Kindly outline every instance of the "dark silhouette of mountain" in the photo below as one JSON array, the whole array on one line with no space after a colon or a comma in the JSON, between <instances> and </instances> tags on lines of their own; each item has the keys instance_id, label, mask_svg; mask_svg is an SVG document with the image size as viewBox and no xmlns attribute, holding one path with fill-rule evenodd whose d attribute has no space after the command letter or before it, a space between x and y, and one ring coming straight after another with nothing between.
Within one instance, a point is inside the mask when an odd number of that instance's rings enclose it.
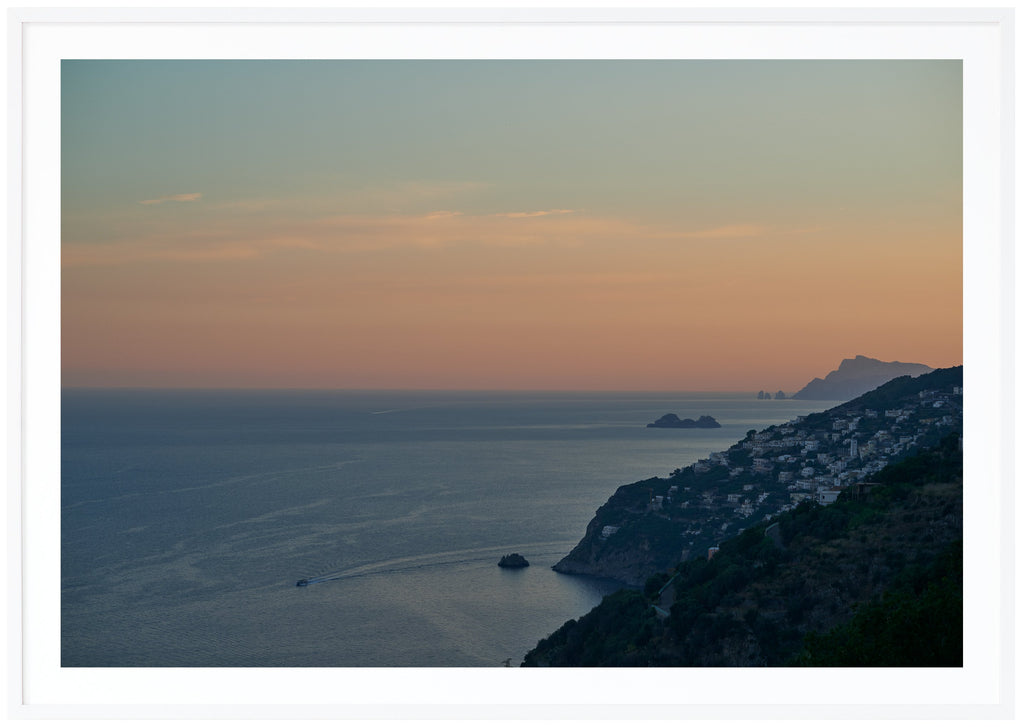
<instances>
[{"instance_id":1,"label":"dark silhouette of mountain","mask_svg":"<svg viewBox=\"0 0 1024 727\"><path fill-rule=\"evenodd\" d=\"M565 623L526 655L522 666L842 666L957 667L963 665L962 456L959 433L951 432L933 446L881 470L870 485L848 488L831 506L806 502L721 543L709 557L694 558L648 578L642 590L625 589L608 596L588 614Z\"/></svg>"},{"instance_id":2,"label":"dark silhouette of mountain","mask_svg":"<svg viewBox=\"0 0 1024 727\"><path fill-rule=\"evenodd\" d=\"M918 376L935 370L923 364L913 363L903 363L898 361L886 362L860 355L852 359L844 359L837 370L830 372L824 379L815 378L790 398L797 399L846 401L860 396L893 379L903 375Z\"/></svg>"}]
</instances>

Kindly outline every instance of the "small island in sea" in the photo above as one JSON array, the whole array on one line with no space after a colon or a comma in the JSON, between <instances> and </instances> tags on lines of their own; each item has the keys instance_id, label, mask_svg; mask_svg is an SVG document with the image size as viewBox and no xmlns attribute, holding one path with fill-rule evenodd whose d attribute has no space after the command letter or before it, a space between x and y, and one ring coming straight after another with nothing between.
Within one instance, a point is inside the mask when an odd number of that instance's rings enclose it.
<instances>
[{"instance_id":1,"label":"small island in sea","mask_svg":"<svg viewBox=\"0 0 1024 727\"><path fill-rule=\"evenodd\" d=\"M649 428L720 428L721 424L716 421L713 417L706 415L701 416L696 420L688 418L680 419L675 413L668 413L653 422L646 425Z\"/></svg>"},{"instance_id":2,"label":"small island in sea","mask_svg":"<svg viewBox=\"0 0 1024 727\"><path fill-rule=\"evenodd\" d=\"M517 553L511 553L503 556L498 562L498 566L504 568L524 568L529 566L529 562L521 555Z\"/></svg>"}]
</instances>

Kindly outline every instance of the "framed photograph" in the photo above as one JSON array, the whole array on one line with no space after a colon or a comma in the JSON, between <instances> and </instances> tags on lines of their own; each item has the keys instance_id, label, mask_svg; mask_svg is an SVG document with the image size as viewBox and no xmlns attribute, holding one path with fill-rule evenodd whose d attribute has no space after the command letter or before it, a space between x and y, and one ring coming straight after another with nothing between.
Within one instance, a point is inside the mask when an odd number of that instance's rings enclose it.
<instances>
[{"instance_id":1,"label":"framed photograph","mask_svg":"<svg viewBox=\"0 0 1024 727\"><path fill-rule=\"evenodd\" d=\"M257 9L11 10L9 338L10 575L10 710L13 717L359 719L993 718L1012 713L1012 536L1013 244L1012 13L991 10Z\"/></svg>"}]
</instances>

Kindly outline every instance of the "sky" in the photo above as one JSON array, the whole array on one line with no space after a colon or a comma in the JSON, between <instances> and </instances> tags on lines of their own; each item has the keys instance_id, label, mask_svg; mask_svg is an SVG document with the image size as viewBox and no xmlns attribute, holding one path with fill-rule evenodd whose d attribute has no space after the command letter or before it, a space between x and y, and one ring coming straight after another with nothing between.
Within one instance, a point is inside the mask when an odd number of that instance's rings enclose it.
<instances>
[{"instance_id":1,"label":"sky","mask_svg":"<svg viewBox=\"0 0 1024 727\"><path fill-rule=\"evenodd\" d=\"M962 66L951 61L64 61L61 68L61 355L63 386L564 390L793 391L856 355L942 367L962 364Z\"/></svg>"}]
</instances>

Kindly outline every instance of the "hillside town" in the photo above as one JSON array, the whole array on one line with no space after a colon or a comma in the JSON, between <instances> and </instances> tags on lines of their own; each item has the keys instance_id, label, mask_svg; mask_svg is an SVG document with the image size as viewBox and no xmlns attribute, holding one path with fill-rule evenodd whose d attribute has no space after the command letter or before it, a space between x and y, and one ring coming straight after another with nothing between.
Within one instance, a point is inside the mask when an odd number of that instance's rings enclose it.
<instances>
[{"instance_id":1,"label":"hillside town","mask_svg":"<svg viewBox=\"0 0 1024 727\"><path fill-rule=\"evenodd\" d=\"M924 390L902 400L897 408L877 409L858 405L859 400L823 413L805 416L758 432L750 431L744 440L724 451L713 453L690 466L673 472L663 495L652 492L648 510L673 520L680 517L690 523L684 532L686 557L712 539L733 535L755 523L791 509L806 499L822 505L833 504L844 489L853 487L855 493L870 488L872 475L923 446L933 444L948 432L962 430L963 402L962 385L945 388ZM613 525L601 530L605 539L619 530Z\"/></svg>"}]
</instances>

